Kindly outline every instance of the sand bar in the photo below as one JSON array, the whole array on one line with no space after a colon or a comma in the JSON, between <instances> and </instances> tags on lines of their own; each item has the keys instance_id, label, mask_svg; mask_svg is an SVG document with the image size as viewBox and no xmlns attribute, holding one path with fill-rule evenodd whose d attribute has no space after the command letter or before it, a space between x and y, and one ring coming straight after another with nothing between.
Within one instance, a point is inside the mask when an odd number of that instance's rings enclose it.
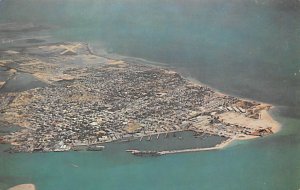
<instances>
[{"instance_id":1,"label":"sand bar","mask_svg":"<svg viewBox=\"0 0 300 190\"><path fill-rule=\"evenodd\" d=\"M10 188L7 190L36 190L35 185L33 184L20 184L22 185L18 185Z\"/></svg>"}]
</instances>

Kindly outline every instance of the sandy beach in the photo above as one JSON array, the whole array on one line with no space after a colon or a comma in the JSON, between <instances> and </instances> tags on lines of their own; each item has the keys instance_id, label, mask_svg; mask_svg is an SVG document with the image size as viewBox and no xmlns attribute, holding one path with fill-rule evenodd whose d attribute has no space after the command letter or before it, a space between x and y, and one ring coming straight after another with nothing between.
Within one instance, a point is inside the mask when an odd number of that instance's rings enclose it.
<instances>
[{"instance_id":1,"label":"sandy beach","mask_svg":"<svg viewBox=\"0 0 300 190\"><path fill-rule=\"evenodd\" d=\"M36 190L35 185L33 184L20 184L22 185L18 185L10 188L7 190Z\"/></svg>"},{"instance_id":2,"label":"sandy beach","mask_svg":"<svg viewBox=\"0 0 300 190\"><path fill-rule=\"evenodd\" d=\"M251 128L259 129L260 127L261 126L266 125L271 128L271 132L275 133L279 132L281 128L281 125L275 120L273 118L268 110L262 110L260 114L261 114L260 118L259 120L255 120L248 118L243 118L232 115L225 116L224 119L227 119L232 122L233 121L238 122L234 124L241 124ZM205 148L199 148L187 149L179 150L161 151L157 152L161 155L173 154L180 153L196 152L205 151L218 150L223 149L230 145L230 144L236 140L247 140L257 138L261 136L251 135L242 135L240 136L236 136L225 141L213 147ZM265 104L264 106L270 106L266 104Z\"/></svg>"},{"instance_id":3,"label":"sandy beach","mask_svg":"<svg viewBox=\"0 0 300 190\"><path fill-rule=\"evenodd\" d=\"M234 124L242 125L250 128L257 129L257 130L263 126L267 126L271 129L272 133L276 133L280 131L281 127L281 124L276 121L272 116L269 111L274 108L274 105L269 104L251 99L243 98L244 97L234 96L237 98L244 101L250 101L248 102L254 101L261 104L260 119L256 120L249 118L243 116L232 112L224 114L222 119L229 123ZM208 87L221 96L228 96L229 94L224 93L217 89L205 84L198 80L190 77L184 77L194 85L208 86L206 87ZM241 136L237 136L232 140L247 140L257 138L261 136L251 135L239 135ZM223 148L225 147L233 141L228 142L230 143L226 143L220 147L218 148ZM184 76L182 73L181 74Z\"/></svg>"},{"instance_id":4,"label":"sandy beach","mask_svg":"<svg viewBox=\"0 0 300 190\"><path fill-rule=\"evenodd\" d=\"M269 123L270 127L271 126L273 133L276 133L280 131L281 127L280 123L279 123L275 120L274 119L271 115L269 111L263 110L261 113L261 119L266 122Z\"/></svg>"}]
</instances>

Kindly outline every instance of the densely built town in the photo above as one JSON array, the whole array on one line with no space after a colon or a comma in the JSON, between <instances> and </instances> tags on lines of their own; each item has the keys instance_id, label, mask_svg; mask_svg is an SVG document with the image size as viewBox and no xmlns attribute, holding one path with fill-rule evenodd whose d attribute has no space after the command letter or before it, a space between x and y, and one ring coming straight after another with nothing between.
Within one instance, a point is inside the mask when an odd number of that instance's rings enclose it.
<instances>
[{"instance_id":1,"label":"densely built town","mask_svg":"<svg viewBox=\"0 0 300 190\"><path fill-rule=\"evenodd\" d=\"M180 74L169 69L156 66L126 62L119 60L95 56L87 44L57 44L39 47L34 47L17 51L2 52L0 66L7 67L12 76L17 73L23 72L32 74L36 78L48 85L19 92L4 92L0 94L0 120L4 122L20 126L22 129L0 138L0 142L12 144L10 152L58 151L79 150L83 147L87 147L93 150L101 149L103 143L128 139L137 139L148 138L152 135L162 135L178 131L191 131L221 136L231 139L255 136L262 136L272 133L271 127L261 118L261 114L270 108L269 105L236 98L219 93L204 85L196 83L184 78Z\"/></svg>"}]
</instances>

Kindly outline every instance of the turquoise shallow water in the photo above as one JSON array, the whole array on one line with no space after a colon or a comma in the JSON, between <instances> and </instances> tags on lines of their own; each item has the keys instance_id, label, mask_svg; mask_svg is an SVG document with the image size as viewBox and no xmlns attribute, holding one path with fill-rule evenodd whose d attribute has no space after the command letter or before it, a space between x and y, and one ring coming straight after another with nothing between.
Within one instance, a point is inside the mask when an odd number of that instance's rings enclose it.
<instances>
[{"instance_id":1,"label":"turquoise shallow water","mask_svg":"<svg viewBox=\"0 0 300 190\"><path fill-rule=\"evenodd\" d=\"M220 189L237 190L244 189L283 190L296 190L300 188L300 57L300 10L298 1L263 0L259 1L243 0L178 1L162 0L145 1L127 0L117 1L93 0L67 0L63 1L55 0L7 0L0 3L0 23L14 22L19 23L32 23L48 29L40 31L16 33L17 38L50 35L52 40L61 41L82 41L91 43L94 47L101 48L111 53L141 58L166 63L187 75L197 79L227 93L277 104L280 109L274 112L276 118L282 125L282 131L276 135L256 140L236 142L225 150L173 155L151 158L142 158L134 157L116 147L110 151L98 152L87 152L20 154L12 154L0 153L0 190L15 184L28 182L35 183L40 190L67 189L177 189ZM0 33L1 38L6 35ZM16 42L9 45L18 45Z\"/></svg>"},{"instance_id":2,"label":"turquoise shallow water","mask_svg":"<svg viewBox=\"0 0 300 190\"><path fill-rule=\"evenodd\" d=\"M257 140L253 140L249 142L238 142L224 150L218 151L171 155L159 157L143 158L133 156L128 153L121 151L116 147L114 151L104 152L85 152L51 153L24 154L4 155L1 156L1 179L7 180L7 184L26 182L32 182L36 184L39 189L51 190L52 189L87 189L91 190L102 189L220 189L245 189L249 190L256 189L298 189L300 176L299 171L299 143L299 133L290 135L288 131L298 127L299 120L289 120L283 119L280 121L290 128L275 136Z\"/></svg>"}]
</instances>

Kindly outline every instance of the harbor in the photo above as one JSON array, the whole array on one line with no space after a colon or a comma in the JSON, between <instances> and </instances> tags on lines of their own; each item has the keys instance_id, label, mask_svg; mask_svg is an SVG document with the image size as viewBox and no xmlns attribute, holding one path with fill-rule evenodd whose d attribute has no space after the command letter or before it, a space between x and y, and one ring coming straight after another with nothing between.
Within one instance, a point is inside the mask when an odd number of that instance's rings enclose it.
<instances>
[{"instance_id":1,"label":"harbor","mask_svg":"<svg viewBox=\"0 0 300 190\"><path fill-rule=\"evenodd\" d=\"M152 140L147 140L143 141L139 140L141 142L136 142L136 140L132 140L131 142L127 141L128 145L125 147L129 148L126 151L138 156L159 156L163 155L180 153L195 152L205 151L212 150L217 150L223 148L234 140L234 138L230 138L222 137L214 135L202 133L197 133L193 131L179 131L175 132L162 134L161 138L157 138ZM165 137L162 136L166 134L171 136Z\"/></svg>"}]
</instances>

